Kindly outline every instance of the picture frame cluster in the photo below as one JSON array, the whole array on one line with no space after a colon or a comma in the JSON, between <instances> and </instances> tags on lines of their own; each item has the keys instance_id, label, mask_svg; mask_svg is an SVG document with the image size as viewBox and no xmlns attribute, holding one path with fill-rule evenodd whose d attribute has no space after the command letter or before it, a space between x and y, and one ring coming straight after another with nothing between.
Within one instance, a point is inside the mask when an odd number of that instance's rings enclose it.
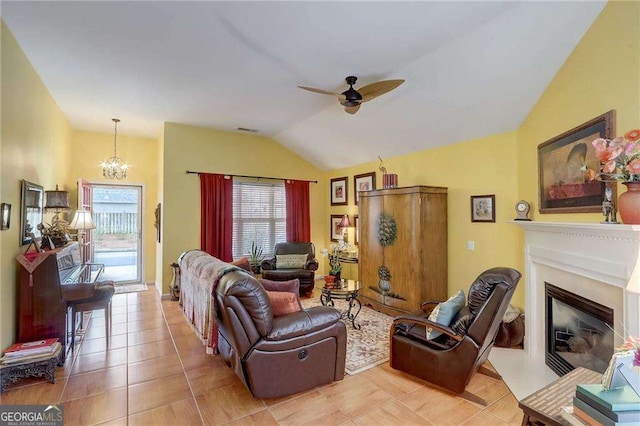
<instances>
[{"instance_id":1,"label":"picture frame cluster","mask_svg":"<svg viewBox=\"0 0 640 426\"><path fill-rule=\"evenodd\" d=\"M345 206L349 205L349 176L334 178L330 180L330 206ZM354 205L359 205L359 193L369 191L376 190L376 172L373 171L365 173L359 174L353 176ZM331 241L337 241L340 236L337 225L344 215L330 215L330 237ZM359 238L359 224L357 213L354 217L353 225L355 229L355 235L354 244L358 246Z\"/></svg>"}]
</instances>

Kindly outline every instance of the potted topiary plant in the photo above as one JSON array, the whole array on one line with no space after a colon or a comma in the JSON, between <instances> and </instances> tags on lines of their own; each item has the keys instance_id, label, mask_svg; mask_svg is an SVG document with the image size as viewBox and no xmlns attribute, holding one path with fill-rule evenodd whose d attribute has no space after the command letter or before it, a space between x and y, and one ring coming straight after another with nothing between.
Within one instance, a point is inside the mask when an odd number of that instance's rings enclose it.
<instances>
[{"instance_id":1,"label":"potted topiary plant","mask_svg":"<svg viewBox=\"0 0 640 426\"><path fill-rule=\"evenodd\" d=\"M259 274L261 271L261 264L264 258L263 253L263 248L255 243L257 242L252 242L249 262L251 266L251 269L254 274Z\"/></svg>"},{"instance_id":2,"label":"potted topiary plant","mask_svg":"<svg viewBox=\"0 0 640 426\"><path fill-rule=\"evenodd\" d=\"M331 269L329 273L330 276L334 276L336 281L339 281L341 278L341 272L343 267L337 260L331 264Z\"/></svg>"}]
</instances>

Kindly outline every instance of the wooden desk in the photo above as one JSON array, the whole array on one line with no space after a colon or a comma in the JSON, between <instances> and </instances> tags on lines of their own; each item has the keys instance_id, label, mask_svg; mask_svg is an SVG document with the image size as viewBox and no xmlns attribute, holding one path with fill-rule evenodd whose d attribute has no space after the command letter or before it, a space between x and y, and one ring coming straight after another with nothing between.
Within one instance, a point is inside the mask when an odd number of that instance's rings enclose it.
<instances>
[{"instance_id":1,"label":"wooden desk","mask_svg":"<svg viewBox=\"0 0 640 426\"><path fill-rule=\"evenodd\" d=\"M561 408L567 406L572 406L577 384L591 384L600 383L602 379L602 374L585 368L579 367L545 387L530 395L519 402L519 407L523 410L524 414L522 425L549 425L556 426L569 424L561 417Z\"/></svg>"}]
</instances>

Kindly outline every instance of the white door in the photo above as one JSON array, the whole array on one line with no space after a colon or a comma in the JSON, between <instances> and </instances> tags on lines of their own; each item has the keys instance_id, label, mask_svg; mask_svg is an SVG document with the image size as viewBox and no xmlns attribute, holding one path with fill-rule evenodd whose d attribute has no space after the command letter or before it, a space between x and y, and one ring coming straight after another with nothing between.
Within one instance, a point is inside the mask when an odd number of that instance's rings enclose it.
<instances>
[{"instance_id":1,"label":"white door","mask_svg":"<svg viewBox=\"0 0 640 426\"><path fill-rule=\"evenodd\" d=\"M97 229L93 229L92 242L93 261L105 265L102 280L110 280L121 284L138 283L142 282L142 187L137 185L117 185L91 184L91 205L92 217Z\"/></svg>"}]
</instances>

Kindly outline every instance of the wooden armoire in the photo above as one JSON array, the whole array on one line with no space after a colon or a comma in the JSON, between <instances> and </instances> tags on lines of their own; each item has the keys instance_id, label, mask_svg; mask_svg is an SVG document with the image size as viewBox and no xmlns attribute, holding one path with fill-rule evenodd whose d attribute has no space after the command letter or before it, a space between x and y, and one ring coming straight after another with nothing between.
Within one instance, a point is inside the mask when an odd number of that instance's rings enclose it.
<instances>
[{"instance_id":1,"label":"wooden armoire","mask_svg":"<svg viewBox=\"0 0 640 426\"><path fill-rule=\"evenodd\" d=\"M359 278L362 287L360 299L363 304L368 305L379 311L392 315L397 315L420 310L421 302L429 300L447 300L447 187L414 186L410 187L378 190L360 193L359 210L360 231L359 256Z\"/></svg>"}]
</instances>

